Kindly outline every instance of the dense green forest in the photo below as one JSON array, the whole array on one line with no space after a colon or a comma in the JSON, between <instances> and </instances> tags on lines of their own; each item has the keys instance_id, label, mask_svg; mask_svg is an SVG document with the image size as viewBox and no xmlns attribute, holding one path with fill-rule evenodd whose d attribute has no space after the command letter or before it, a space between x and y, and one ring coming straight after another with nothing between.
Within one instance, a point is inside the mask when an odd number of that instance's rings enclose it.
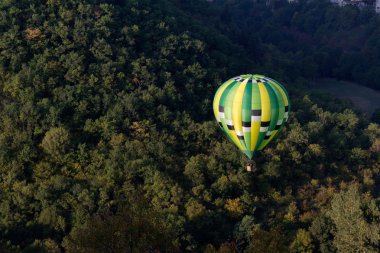
<instances>
[{"instance_id":1,"label":"dense green forest","mask_svg":"<svg viewBox=\"0 0 380 253\"><path fill-rule=\"evenodd\" d=\"M278 0L267 6L265 1L135 0L1 0L0 9L0 252L8 253L19 252L100 252L201 252L214 253L250 252L254 253L291 252L307 253L318 252L380 252L380 126L364 116L350 104L325 95L309 96L308 80L320 77L331 77L354 81L380 90L380 18L370 9L359 10L353 7L338 8L324 1L300 1L294 4ZM270 76L281 82L288 89L292 107L289 121L277 140L273 141L255 160L256 173L245 172L246 159L222 133L213 117L211 105L215 91L222 82L241 73L258 73Z\"/></svg>"},{"instance_id":2,"label":"dense green forest","mask_svg":"<svg viewBox=\"0 0 380 253\"><path fill-rule=\"evenodd\" d=\"M260 70L276 72L285 76L312 78L321 77L331 77L354 81L379 90L380 68L380 18L375 13L372 6L368 6L361 10L354 6L348 5L342 8L332 4L327 0L313 1L299 0L289 4L287 0L273 0L269 1L251 0L216 0L209 7L205 1L179 1L181 6L192 13L196 13L198 18L213 24L222 33L227 34L232 41L244 47L250 58L254 60ZM268 2L272 3L268 7Z\"/></svg>"}]
</instances>

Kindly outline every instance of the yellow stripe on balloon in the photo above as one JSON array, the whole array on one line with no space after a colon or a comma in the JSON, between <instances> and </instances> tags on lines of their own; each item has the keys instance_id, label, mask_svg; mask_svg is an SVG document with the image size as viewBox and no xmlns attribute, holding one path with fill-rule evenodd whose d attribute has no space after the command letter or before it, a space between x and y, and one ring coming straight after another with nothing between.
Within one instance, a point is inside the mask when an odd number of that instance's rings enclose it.
<instances>
[{"instance_id":1,"label":"yellow stripe on balloon","mask_svg":"<svg viewBox=\"0 0 380 253\"><path fill-rule=\"evenodd\" d=\"M230 90L228 95L226 99L225 105L226 121L228 120L232 121L229 123L234 127L232 120L232 110L234 102L234 97L238 88L239 88L240 84L240 81L238 84L234 84L234 87ZM239 139L238 138L236 133L234 129L232 130L228 128L228 125L226 129L230 135L231 138L238 147L240 150L244 150L244 149ZM230 108L231 110L230 117L228 118L227 108Z\"/></svg>"},{"instance_id":2,"label":"yellow stripe on balloon","mask_svg":"<svg viewBox=\"0 0 380 253\"><path fill-rule=\"evenodd\" d=\"M260 127L261 121L251 121L251 145L250 149L251 151L255 151L256 146L258 139L258 138L260 131ZM252 88L252 99L251 104L252 109L260 109L261 111L261 101L260 97L261 97L259 88L258 87L257 83L253 83Z\"/></svg>"},{"instance_id":3,"label":"yellow stripe on balloon","mask_svg":"<svg viewBox=\"0 0 380 253\"><path fill-rule=\"evenodd\" d=\"M268 140L266 140L265 145L263 141L263 143L258 149L258 151L260 151L266 147L277 134L278 132L278 130L274 130L272 134Z\"/></svg>"},{"instance_id":4,"label":"yellow stripe on balloon","mask_svg":"<svg viewBox=\"0 0 380 253\"><path fill-rule=\"evenodd\" d=\"M213 106L214 113L216 118L219 119L219 105L221 97L226 88L232 83L235 81L232 79L228 81L221 85L216 94L215 97L214 101Z\"/></svg>"},{"instance_id":5,"label":"yellow stripe on balloon","mask_svg":"<svg viewBox=\"0 0 380 253\"><path fill-rule=\"evenodd\" d=\"M264 84L260 82L258 82L259 87L260 91L261 101L261 107L262 113L261 118L261 122L268 122L270 121L271 111L270 102L270 98L267 90Z\"/></svg>"},{"instance_id":6,"label":"yellow stripe on balloon","mask_svg":"<svg viewBox=\"0 0 380 253\"><path fill-rule=\"evenodd\" d=\"M246 86L249 79L245 79L239 86L233 98L232 111L232 122L234 126L236 135L239 131L241 136L242 134L243 136L242 121L242 107L243 97ZM246 149L246 146L242 148Z\"/></svg>"},{"instance_id":7,"label":"yellow stripe on balloon","mask_svg":"<svg viewBox=\"0 0 380 253\"><path fill-rule=\"evenodd\" d=\"M251 151L255 151L255 148L257 143L258 137L260 133L260 123L262 122L252 122L251 125L251 145L250 149Z\"/></svg>"},{"instance_id":8,"label":"yellow stripe on balloon","mask_svg":"<svg viewBox=\"0 0 380 253\"><path fill-rule=\"evenodd\" d=\"M284 106L288 106L289 103L288 100L287 96L282 87L277 84L276 82L269 80L268 83L269 81L271 85L272 84L276 86L276 87L280 92L283 98L284 102Z\"/></svg>"}]
</instances>

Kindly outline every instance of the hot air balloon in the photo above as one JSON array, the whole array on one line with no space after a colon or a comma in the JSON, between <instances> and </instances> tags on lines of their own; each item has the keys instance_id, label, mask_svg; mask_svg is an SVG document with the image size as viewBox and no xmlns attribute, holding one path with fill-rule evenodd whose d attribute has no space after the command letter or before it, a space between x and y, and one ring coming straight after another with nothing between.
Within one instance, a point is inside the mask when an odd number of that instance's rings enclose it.
<instances>
[{"instance_id":1,"label":"hot air balloon","mask_svg":"<svg viewBox=\"0 0 380 253\"><path fill-rule=\"evenodd\" d=\"M220 86L215 95L213 103L213 108L215 116L221 128L242 152L251 160L256 153L264 148L280 131L288 119L290 106L287 92L281 84L270 78L260 75L253 75L248 74L235 77L227 81Z\"/></svg>"}]
</instances>

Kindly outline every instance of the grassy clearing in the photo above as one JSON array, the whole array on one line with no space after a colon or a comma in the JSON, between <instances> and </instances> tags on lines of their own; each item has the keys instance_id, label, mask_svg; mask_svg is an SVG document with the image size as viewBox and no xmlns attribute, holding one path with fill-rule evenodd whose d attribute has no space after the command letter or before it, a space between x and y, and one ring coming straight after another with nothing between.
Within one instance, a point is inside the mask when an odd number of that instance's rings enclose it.
<instances>
[{"instance_id":1,"label":"grassy clearing","mask_svg":"<svg viewBox=\"0 0 380 253\"><path fill-rule=\"evenodd\" d=\"M357 108L370 116L378 108L380 108L380 92L370 88L357 84L351 82L335 80L336 79L320 79L311 83L312 91L322 92L326 92L343 99L347 99L351 101Z\"/></svg>"}]
</instances>

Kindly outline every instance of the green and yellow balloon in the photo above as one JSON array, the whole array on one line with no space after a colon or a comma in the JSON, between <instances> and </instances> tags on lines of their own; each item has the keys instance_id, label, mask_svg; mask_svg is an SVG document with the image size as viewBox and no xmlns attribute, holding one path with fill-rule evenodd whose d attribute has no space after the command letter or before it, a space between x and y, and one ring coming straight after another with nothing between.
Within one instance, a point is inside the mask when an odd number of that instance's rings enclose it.
<instances>
[{"instance_id":1,"label":"green and yellow balloon","mask_svg":"<svg viewBox=\"0 0 380 253\"><path fill-rule=\"evenodd\" d=\"M251 75L247 74L238 76L227 81L220 86L215 95L213 103L213 108L215 116L220 126L228 136L249 159L252 159L255 153L262 150L280 131L288 119L290 106L288 93L282 85L273 79L260 75Z\"/></svg>"}]
</instances>

